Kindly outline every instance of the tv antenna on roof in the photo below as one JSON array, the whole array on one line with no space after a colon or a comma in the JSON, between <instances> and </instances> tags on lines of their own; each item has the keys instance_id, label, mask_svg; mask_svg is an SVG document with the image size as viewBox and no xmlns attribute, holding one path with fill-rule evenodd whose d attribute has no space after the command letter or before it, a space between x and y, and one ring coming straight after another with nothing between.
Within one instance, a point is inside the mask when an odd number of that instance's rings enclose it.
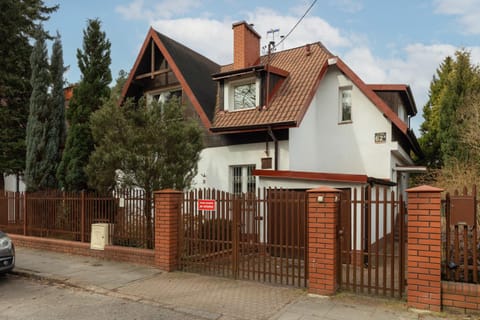
<instances>
[{"instance_id":1,"label":"tv antenna on roof","mask_svg":"<svg viewBox=\"0 0 480 320\"><path fill-rule=\"evenodd\" d=\"M267 31L267 40L270 34L272 38L271 41L275 42L275 36L276 32L278 35L279 31L279 28L273 29L273 28Z\"/></svg>"}]
</instances>

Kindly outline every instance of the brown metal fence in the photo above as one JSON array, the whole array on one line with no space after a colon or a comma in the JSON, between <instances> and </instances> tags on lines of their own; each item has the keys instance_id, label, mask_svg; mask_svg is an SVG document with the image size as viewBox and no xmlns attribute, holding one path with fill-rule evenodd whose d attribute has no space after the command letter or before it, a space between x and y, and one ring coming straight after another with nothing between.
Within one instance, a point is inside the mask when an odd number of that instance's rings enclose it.
<instances>
[{"instance_id":1,"label":"brown metal fence","mask_svg":"<svg viewBox=\"0 0 480 320\"><path fill-rule=\"evenodd\" d=\"M355 292L395 297L402 297L405 287L405 257L406 233L405 223L406 213L404 201L401 194L396 198L395 193L386 187L363 187L359 190L353 188L353 193L349 190L344 190L341 199L338 243L339 251L338 281L341 289Z\"/></svg>"},{"instance_id":2,"label":"brown metal fence","mask_svg":"<svg viewBox=\"0 0 480 320\"><path fill-rule=\"evenodd\" d=\"M110 235L113 244L132 247L153 248L154 219L152 198L140 190L117 190L111 194L103 195L91 192L82 192L76 193L56 191L40 192L0 192L0 228L6 232L33 236L85 242L90 242L91 225L95 223L106 223L111 224Z\"/></svg>"},{"instance_id":3,"label":"brown metal fence","mask_svg":"<svg viewBox=\"0 0 480 320\"><path fill-rule=\"evenodd\" d=\"M442 266L442 278L449 281L473 283L480 283L480 236L477 230L477 208L478 204L476 196L476 187L474 186L471 194L468 194L468 190L464 188L462 195L456 190L452 196L448 192L443 202L444 216L442 228L443 237Z\"/></svg>"},{"instance_id":4,"label":"brown metal fence","mask_svg":"<svg viewBox=\"0 0 480 320\"><path fill-rule=\"evenodd\" d=\"M307 257L306 238L306 193L302 191L275 189L259 189L256 194L252 193L237 195L210 189L189 191L184 194L183 210L180 216L179 230L180 238L179 253L181 270L219 275L239 279L254 280L292 286L306 287L307 279L306 261Z\"/></svg>"}]
</instances>

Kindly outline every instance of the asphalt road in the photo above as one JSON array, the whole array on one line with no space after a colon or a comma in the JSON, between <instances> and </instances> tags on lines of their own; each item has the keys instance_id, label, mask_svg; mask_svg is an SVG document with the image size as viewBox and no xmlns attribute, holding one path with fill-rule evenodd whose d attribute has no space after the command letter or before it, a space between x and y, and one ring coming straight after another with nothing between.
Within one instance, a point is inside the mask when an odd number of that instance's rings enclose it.
<instances>
[{"instance_id":1,"label":"asphalt road","mask_svg":"<svg viewBox=\"0 0 480 320\"><path fill-rule=\"evenodd\" d=\"M87 319L91 320L98 319L112 320L133 319L170 319L174 320L181 319L198 319L198 318L147 303L123 299L119 297L103 295L44 281L25 278L8 274L9 275L0 275L0 320L34 320L65 319L74 320Z\"/></svg>"}]
</instances>

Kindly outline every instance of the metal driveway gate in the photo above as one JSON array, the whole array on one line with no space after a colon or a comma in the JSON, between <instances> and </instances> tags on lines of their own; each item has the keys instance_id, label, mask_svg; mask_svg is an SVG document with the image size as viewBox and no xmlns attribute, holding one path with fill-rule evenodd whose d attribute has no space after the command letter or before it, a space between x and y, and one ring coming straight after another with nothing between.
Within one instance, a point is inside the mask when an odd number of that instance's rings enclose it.
<instances>
[{"instance_id":1,"label":"metal driveway gate","mask_svg":"<svg viewBox=\"0 0 480 320\"><path fill-rule=\"evenodd\" d=\"M395 193L386 187L364 187L360 189L346 190L342 192L339 216L338 246L339 250L338 281L341 289L355 292L395 297L402 297L405 289L405 261L406 229L405 225L406 217L406 210L402 196L395 197Z\"/></svg>"},{"instance_id":2,"label":"metal driveway gate","mask_svg":"<svg viewBox=\"0 0 480 320\"><path fill-rule=\"evenodd\" d=\"M228 277L302 287L306 287L306 262L307 257L306 238L306 212L307 200L305 191L274 189L258 190L256 194L250 193L237 195L215 190L206 189L185 192L179 227L179 262L181 270Z\"/></svg>"}]
</instances>

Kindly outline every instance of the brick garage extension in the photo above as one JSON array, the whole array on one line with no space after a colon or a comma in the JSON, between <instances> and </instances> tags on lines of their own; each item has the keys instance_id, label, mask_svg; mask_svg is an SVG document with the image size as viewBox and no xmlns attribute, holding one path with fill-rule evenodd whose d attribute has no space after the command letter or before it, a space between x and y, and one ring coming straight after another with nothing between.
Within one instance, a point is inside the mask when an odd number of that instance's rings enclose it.
<instances>
[{"instance_id":1,"label":"brick garage extension","mask_svg":"<svg viewBox=\"0 0 480 320\"><path fill-rule=\"evenodd\" d=\"M308 225L308 266L309 284L308 291L311 293L325 295L331 295L335 294L338 286L337 279L337 262L338 262L336 237L337 229L338 202L340 191L329 187L321 187L316 189L308 190L308 211L307 215Z\"/></svg>"},{"instance_id":2,"label":"brick garage extension","mask_svg":"<svg viewBox=\"0 0 480 320\"><path fill-rule=\"evenodd\" d=\"M408 189L408 250L407 254L408 272L408 279L407 298L409 307L434 311L441 311L441 218L440 214L441 204L441 192L444 190L428 186L421 186L414 188Z\"/></svg>"}]
</instances>

